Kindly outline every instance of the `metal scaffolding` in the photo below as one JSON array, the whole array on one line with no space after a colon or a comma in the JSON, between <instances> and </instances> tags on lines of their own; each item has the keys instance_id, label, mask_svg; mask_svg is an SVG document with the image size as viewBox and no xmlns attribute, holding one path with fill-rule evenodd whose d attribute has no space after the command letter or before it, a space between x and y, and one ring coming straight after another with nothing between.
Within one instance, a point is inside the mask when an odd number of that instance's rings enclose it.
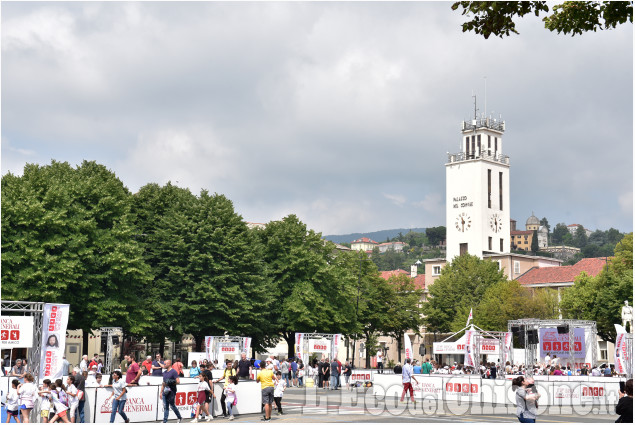
<instances>
[{"instance_id":1,"label":"metal scaffolding","mask_svg":"<svg viewBox=\"0 0 635 425\"><path fill-rule=\"evenodd\" d=\"M0 302L2 315L12 315L33 316L33 346L28 350L27 361L27 365L29 372L35 377L35 382L39 382L40 372L41 354L43 326L43 308L45 303L41 302L13 301L3 301Z\"/></svg>"},{"instance_id":2,"label":"metal scaffolding","mask_svg":"<svg viewBox=\"0 0 635 425\"><path fill-rule=\"evenodd\" d=\"M574 348L574 332L575 328L581 328L585 330L585 351L584 356L585 360L590 346L591 348L591 364L595 365L597 358L597 329L596 322L592 321L565 319L557 319L547 320L528 318L529 319L508 320L508 332L513 327L519 327L522 329L521 336L525 343L525 365L526 375L533 376L533 367L536 363L536 350L538 342L529 343L528 332L533 330L537 331L542 328L555 328L563 326L568 326L569 346L569 354L568 359L572 369L575 365Z\"/></svg>"},{"instance_id":3,"label":"metal scaffolding","mask_svg":"<svg viewBox=\"0 0 635 425\"><path fill-rule=\"evenodd\" d=\"M106 333L107 341L106 345L105 360L105 373L109 374L113 372L112 363L113 365L113 354L114 352L113 347L112 336L115 334L119 334L123 331L121 327L101 327L100 330L102 334Z\"/></svg>"}]
</instances>

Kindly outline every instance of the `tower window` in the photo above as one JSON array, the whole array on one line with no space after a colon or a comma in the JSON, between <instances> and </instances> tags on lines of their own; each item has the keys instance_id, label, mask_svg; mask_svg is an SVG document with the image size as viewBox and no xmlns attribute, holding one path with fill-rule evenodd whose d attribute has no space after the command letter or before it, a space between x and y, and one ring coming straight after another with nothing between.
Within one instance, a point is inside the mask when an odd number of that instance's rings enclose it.
<instances>
[{"instance_id":1,"label":"tower window","mask_svg":"<svg viewBox=\"0 0 635 425\"><path fill-rule=\"evenodd\" d=\"M501 237L500 242L500 252L504 252L504 241Z\"/></svg>"},{"instance_id":2,"label":"tower window","mask_svg":"<svg viewBox=\"0 0 635 425\"><path fill-rule=\"evenodd\" d=\"M466 243L461 243L460 246L460 255L463 255L468 253L468 244Z\"/></svg>"},{"instance_id":3,"label":"tower window","mask_svg":"<svg viewBox=\"0 0 635 425\"><path fill-rule=\"evenodd\" d=\"M492 136L488 135L488 149L491 149L491 137Z\"/></svg>"},{"instance_id":4,"label":"tower window","mask_svg":"<svg viewBox=\"0 0 635 425\"><path fill-rule=\"evenodd\" d=\"M491 208L491 180L492 170L490 169L488 169L488 208Z\"/></svg>"},{"instance_id":5,"label":"tower window","mask_svg":"<svg viewBox=\"0 0 635 425\"><path fill-rule=\"evenodd\" d=\"M502 212L503 208L503 173L501 172L499 172L499 208Z\"/></svg>"},{"instance_id":6,"label":"tower window","mask_svg":"<svg viewBox=\"0 0 635 425\"><path fill-rule=\"evenodd\" d=\"M493 239L492 237L488 237L488 247L489 251L492 251L493 249Z\"/></svg>"},{"instance_id":7,"label":"tower window","mask_svg":"<svg viewBox=\"0 0 635 425\"><path fill-rule=\"evenodd\" d=\"M465 142L466 142L465 147L465 153L468 154L469 152L469 137L470 136L466 137Z\"/></svg>"},{"instance_id":8,"label":"tower window","mask_svg":"<svg viewBox=\"0 0 635 425\"><path fill-rule=\"evenodd\" d=\"M495 141L494 150L496 154L498 150L497 143L497 137L495 137Z\"/></svg>"},{"instance_id":9,"label":"tower window","mask_svg":"<svg viewBox=\"0 0 635 425\"><path fill-rule=\"evenodd\" d=\"M518 261L514 261L514 274L520 274L520 262Z\"/></svg>"},{"instance_id":10,"label":"tower window","mask_svg":"<svg viewBox=\"0 0 635 425\"><path fill-rule=\"evenodd\" d=\"M475 136L472 136L471 141L471 154L474 155L475 149Z\"/></svg>"}]
</instances>

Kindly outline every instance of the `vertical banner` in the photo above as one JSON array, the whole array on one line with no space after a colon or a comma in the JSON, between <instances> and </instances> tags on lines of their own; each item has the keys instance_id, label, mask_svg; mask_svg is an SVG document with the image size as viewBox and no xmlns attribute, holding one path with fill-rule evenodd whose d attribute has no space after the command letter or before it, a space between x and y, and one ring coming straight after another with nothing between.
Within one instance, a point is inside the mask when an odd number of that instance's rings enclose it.
<instances>
[{"instance_id":1,"label":"vertical banner","mask_svg":"<svg viewBox=\"0 0 635 425\"><path fill-rule=\"evenodd\" d=\"M40 362L40 379L48 378L53 381L63 376L63 357L65 353L66 332L68 323L70 308L68 304L45 304L43 310L43 321L41 359Z\"/></svg>"},{"instance_id":2,"label":"vertical banner","mask_svg":"<svg viewBox=\"0 0 635 425\"><path fill-rule=\"evenodd\" d=\"M340 341L341 341L342 334L334 334L333 338L333 342L331 346L331 359L335 358L338 354Z\"/></svg>"},{"instance_id":3,"label":"vertical banner","mask_svg":"<svg viewBox=\"0 0 635 425\"><path fill-rule=\"evenodd\" d=\"M304 335L303 333L296 333L295 338L295 352L296 356L304 361L303 353Z\"/></svg>"},{"instance_id":4,"label":"vertical banner","mask_svg":"<svg viewBox=\"0 0 635 425\"><path fill-rule=\"evenodd\" d=\"M627 359L626 356L628 355L626 341L626 333L618 333L616 338L615 347L614 361L615 367L617 374L626 374L626 363Z\"/></svg>"},{"instance_id":5,"label":"vertical banner","mask_svg":"<svg viewBox=\"0 0 635 425\"><path fill-rule=\"evenodd\" d=\"M205 339L205 351L207 360L212 361L216 358L214 357L213 359L213 353L212 349L214 337L212 336L206 336Z\"/></svg>"},{"instance_id":6,"label":"vertical banner","mask_svg":"<svg viewBox=\"0 0 635 425\"><path fill-rule=\"evenodd\" d=\"M248 357L252 338L250 337L244 337L243 340L243 348L242 352L244 352Z\"/></svg>"},{"instance_id":7,"label":"vertical banner","mask_svg":"<svg viewBox=\"0 0 635 425\"><path fill-rule=\"evenodd\" d=\"M512 333L507 331L504 335L503 344L503 365L505 365L508 360L511 363L510 353L511 355Z\"/></svg>"},{"instance_id":8,"label":"vertical banner","mask_svg":"<svg viewBox=\"0 0 635 425\"><path fill-rule=\"evenodd\" d=\"M411 359L413 358L412 353L412 344L410 339L406 332L405 334L404 332L404 338L405 358L407 359Z\"/></svg>"},{"instance_id":9,"label":"vertical banner","mask_svg":"<svg viewBox=\"0 0 635 425\"><path fill-rule=\"evenodd\" d=\"M464 365L468 367L475 367L474 350L475 346L476 332L477 331L469 330L465 332L465 352Z\"/></svg>"}]
</instances>

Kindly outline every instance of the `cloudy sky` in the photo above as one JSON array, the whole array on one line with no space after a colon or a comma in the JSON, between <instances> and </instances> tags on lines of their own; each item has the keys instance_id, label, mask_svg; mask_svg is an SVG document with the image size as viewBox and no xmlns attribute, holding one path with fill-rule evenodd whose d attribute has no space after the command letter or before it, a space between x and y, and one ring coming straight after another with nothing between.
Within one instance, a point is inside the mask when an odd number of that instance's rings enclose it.
<instances>
[{"instance_id":1,"label":"cloudy sky","mask_svg":"<svg viewBox=\"0 0 635 425\"><path fill-rule=\"evenodd\" d=\"M202 189L227 195L246 221L267 222L295 213L314 230L327 234L445 225L445 153L459 151L461 121L473 114L472 93L476 93L479 110L485 112L485 87L487 83L487 111L506 119L505 152L511 159L512 217L523 223L532 212L552 222L579 223L590 229L633 230L633 26L573 37L548 32L538 18L528 17L518 23L519 36L486 39L460 30L464 17L450 9L451 3L393 2L306 3L124 2L2 3L2 161L2 173L20 174L25 163L49 164L52 159L78 164L86 158L108 166L133 193L149 182L178 184L197 193Z\"/></svg>"}]
</instances>

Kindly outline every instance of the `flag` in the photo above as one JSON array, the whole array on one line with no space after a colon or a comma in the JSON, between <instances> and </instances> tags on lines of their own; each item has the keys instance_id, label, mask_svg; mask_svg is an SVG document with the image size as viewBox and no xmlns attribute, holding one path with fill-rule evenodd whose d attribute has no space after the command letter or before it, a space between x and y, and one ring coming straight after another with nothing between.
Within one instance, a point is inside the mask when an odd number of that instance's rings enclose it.
<instances>
[{"instance_id":1,"label":"flag","mask_svg":"<svg viewBox=\"0 0 635 425\"><path fill-rule=\"evenodd\" d=\"M210 361L212 361L216 358L213 354L212 347L213 347L214 337L212 336L206 336L205 339L205 347L206 359Z\"/></svg>"},{"instance_id":2,"label":"flag","mask_svg":"<svg viewBox=\"0 0 635 425\"><path fill-rule=\"evenodd\" d=\"M63 358L65 351L66 331L71 307L67 304L48 304L44 304L43 313L42 339L40 369L40 379L48 378L54 381L55 379L62 378L65 373L63 369Z\"/></svg>"},{"instance_id":3,"label":"flag","mask_svg":"<svg viewBox=\"0 0 635 425\"><path fill-rule=\"evenodd\" d=\"M466 327L468 326L473 317L472 314L472 309L471 307L469 315L467 320Z\"/></svg>"},{"instance_id":4,"label":"flag","mask_svg":"<svg viewBox=\"0 0 635 425\"><path fill-rule=\"evenodd\" d=\"M626 374L626 363L630 361L630 357L631 353L629 352L626 340L626 336L627 334L625 329L623 326L615 324L615 326L617 333L615 344L614 360L615 368L617 374Z\"/></svg>"},{"instance_id":5,"label":"flag","mask_svg":"<svg viewBox=\"0 0 635 425\"><path fill-rule=\"evenodd\" d=\"M476 367L475 363L474 352L476 344L475 345L476 339L476 331L468 330L465 334L465 352L464 365L470 367Z\"/></svg>"},{"instance_id":6,"label":"flag","mask_svg":"<svg viewBox=\"0 0 635 425\"><path fill-rule=\"evenodd\" d=\"M407 359L411 359L413 358L412 353L412 346L411 341L406 332L404 335L404 339L405 357Z\"/></svg>"}]
</instances>

